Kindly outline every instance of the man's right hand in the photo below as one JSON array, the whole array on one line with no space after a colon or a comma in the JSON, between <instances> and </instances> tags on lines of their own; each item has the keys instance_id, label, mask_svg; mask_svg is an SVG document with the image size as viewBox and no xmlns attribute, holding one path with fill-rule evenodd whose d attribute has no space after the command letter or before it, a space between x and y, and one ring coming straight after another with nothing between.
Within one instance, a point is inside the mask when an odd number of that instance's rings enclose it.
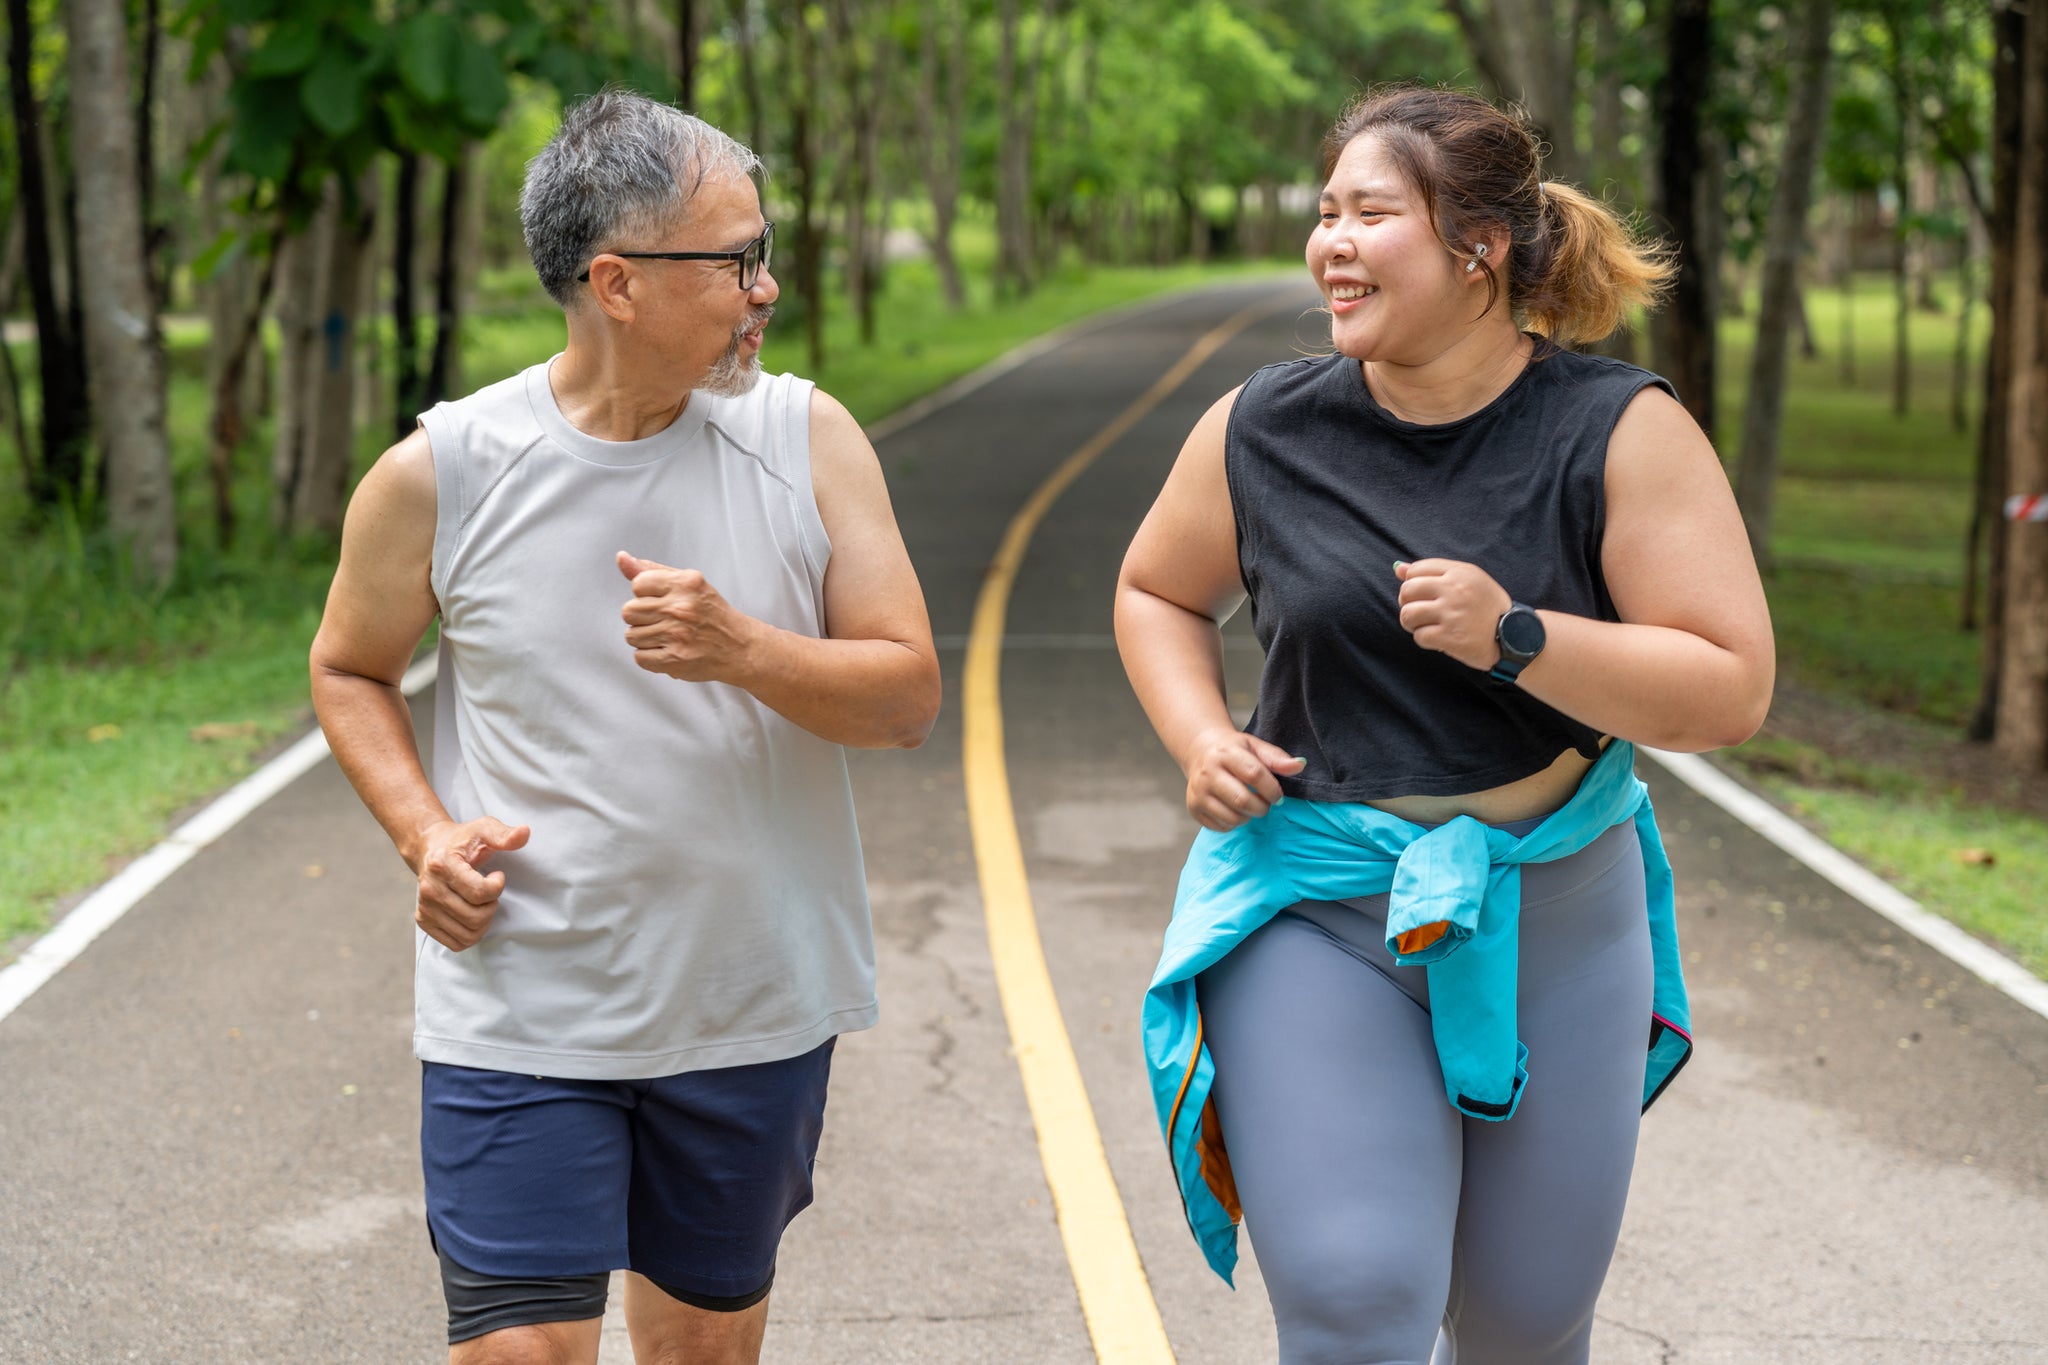
<instances>
[{"instance_id":1,"label":"man's right hand","mask_svg":"<svg viewBox=\"0 0 2048 1365\"><path fill-rule=\"evenodd\" d=\"M520 849L529 841L529 826L510 827L493 817L459 823L444 821L428 827L423 833L415 867L419 881L415 922L428 936L453 951L462 951L480 940L494 916L506 881L502 871L485 874L478 869L494 852Z\"/></svg>"},{"instance_id":2,"label":"man's right hand","mask_svg":"<svg viewBox=\"0 0 2048 1365\"><path fill-rule=\"evenodd\" d=\"M1188 780L1186 802L1190 814L1205 827L1222 833L1265 814L1283 798L1275 774L1294 775L1302 771L1307 762L1253 735L1217 727L1200 732L1190 746L1184 767Z\"/></svg>"}]
</instances>

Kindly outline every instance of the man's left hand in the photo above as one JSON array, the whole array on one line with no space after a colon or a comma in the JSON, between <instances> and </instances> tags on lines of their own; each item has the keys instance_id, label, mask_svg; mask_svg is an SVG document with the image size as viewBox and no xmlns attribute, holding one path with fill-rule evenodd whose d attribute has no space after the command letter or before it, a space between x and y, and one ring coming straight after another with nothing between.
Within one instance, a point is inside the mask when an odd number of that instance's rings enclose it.
<instances>
[{"instance_id":1,"label":"man's left hand","mask_svg":"<svg viewBox=\"0 0 2048 1365\"><path fill-rule=\"evenodd\" d=\"M698 570L673 568L620 551L617 558L618 569L631 584L634 596L620 611L628 628L624 636L640 668L683 680L736 682L745 674L747 659L768 627L729 604Z\"/></svg>"},{"instance_id":2,"label":"man's left hand","mask_svg":"<svg viewBox=\"0 0 2048 1365\"><path fill-rule=\"evenodd\" d=\"M1510 595L1485 570L1466 562L1441 559L1426 559L1397 565L1395 571L1402 584L1398 595L1400 623L1420 647L1447 654L1470 668L1491 669L1501 658L1496 633L1501 616L1513 605Z\"/></svg>"}]
</instances>

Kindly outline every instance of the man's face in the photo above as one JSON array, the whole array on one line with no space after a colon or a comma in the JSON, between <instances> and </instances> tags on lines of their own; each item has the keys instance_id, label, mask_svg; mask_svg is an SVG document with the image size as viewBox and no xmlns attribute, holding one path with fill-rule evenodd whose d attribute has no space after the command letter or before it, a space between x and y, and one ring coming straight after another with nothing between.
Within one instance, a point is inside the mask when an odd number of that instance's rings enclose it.
<instances>
[{"instance_id":1,"label":"man's face","mask_svg":"<svg viewBox=\"0 0 2048 1365\"><path fill-rule=\"evenodd\" d=\"M745 394L757 380L762 335L780 290L769 269L763 265L750 290L739 289L740 265L737 261L635 261L631 262L647 276L635 322L641 341L660 350L679 373L691 376L691 387L725 395ZM707 181L692 200L684 221L660 235L663 239L634 249L688 251L738 251L760 236L765 224L755 186L742 176Z\"/></svg>"}]
</instances>

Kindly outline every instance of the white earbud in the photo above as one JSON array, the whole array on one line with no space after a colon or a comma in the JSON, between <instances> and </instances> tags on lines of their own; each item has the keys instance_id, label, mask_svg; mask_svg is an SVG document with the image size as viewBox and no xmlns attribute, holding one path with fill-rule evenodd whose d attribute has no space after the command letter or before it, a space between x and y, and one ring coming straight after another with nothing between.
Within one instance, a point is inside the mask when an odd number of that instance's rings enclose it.
<instances>
[{"instance_id":1,"label":"white earbud","mask_svg":"<svg viewBox=\"0 0 2048 1365\"><path fill-rule=\"evenodd\" d=\"M1488 246L1484 242L1474 245L1474 259L1467 262L1465 268L1466 273L1472 273L1478 268L1478 258L1482 258L1488 253Z\"/></svg>"}]
</instances>

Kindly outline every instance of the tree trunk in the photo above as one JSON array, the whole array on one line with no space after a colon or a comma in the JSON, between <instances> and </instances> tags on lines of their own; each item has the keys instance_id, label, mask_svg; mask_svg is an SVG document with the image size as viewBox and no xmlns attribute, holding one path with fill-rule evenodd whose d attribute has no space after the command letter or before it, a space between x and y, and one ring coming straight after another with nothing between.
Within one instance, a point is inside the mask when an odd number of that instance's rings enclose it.
<instances>
[{"instance_id":1,"label":"tree trunk","mask_svg":"<svg viewBox=\"0 0 2048 1365\"><path fill-rule=\"evenodd\" d=\"M1034 149L1041 145L1070 145L1084 141L1084 134L1068 133L1065 123L1066 105L1057 103L1048 111L1041 111L1041 95L1058 92L1056 83L1046 81L1045 72L1062 70L1073 47L1073 26L1061 22L1060 0L1044 0L1027 70L1026 126ZM1032 221L1031 241L1035 251L1033 280L1045 280L1055 273L1060 254L1063 226L1070 221L1071 203L1054 204L1040 199L1035 175L1027 177L1025 202Z\"/></svg>"},{"instance_id":2,"label":"tree trunk","mask_svg":"<svg viewBox=\"0 0 2048 1365\"><path fill-rule=\"evenodd\" d=\"M67 7L73 144L79 202L78 253L95 264L83 277L85 324L96 426L108 499L108 527L136 574L159 587L169 584L177 563L177 523L167 435L164 356L154 340L153 314L138 193L125 6L118 0L69 0Z\"/></svg>"},{"instance_id":3,"label":"tree trunk","mask_svg":"<svg viewBox=\"0 0 2048 1365\"><path fill-rule=\"evenodd\" d=\"M1623 97L1625 54L1612 0L1585 0L1585 19L1591 23L1595 82L1591 103L1591 141L1585 156L1588 178L1586 187L1597 197L1618 199L1626 203L1638 202L1639 172L1622 150L1628 116ZM1634 364L1638 342L1630 324L1626 322L1589 349Z\"/></svg>"},{"instance_id":4,"label":"tree trunk","mask_svg":"<svg viewBox=\"0 0 2048 1365\"><path fill-rule=\"evenodd\" d=\"M1818 359L1820 354L1808 311L1804 305L1804 290L1798 286L1795 271L1795 286L1792 293L1793 326L1799 341L1799 350L1802 358L1808 360Z\"/></svg>"},{"instance_id":5,"label":"tree trunk","mask_svg":"<svg viewBox=\"0 0 2048 1365\"><path fill-rule=\"evenodd\" d=\"M679 60L679 105L686 110L693 110L696 104L701 28L699 21L700 6L693 0L678 0L677 7L678 56Z\"/></svg>"},{"instance_id":6,"label":"tree trunk","mask_svg":"<svg viewBox=\"0 0 2048 1365\"><path fill-rule=\"evenodd\" d=\"M1963 626L1968 629L1982 616L1984 640L1980 702L1966 730L1972 741L1989 741L1995 730L2002 653L2006 526L2000 508L2006 482L2006 414L2011 354L2014 207L2021 128L2020 78L2026 12L2013 0L1999 0L1992 9L1992 59L1993 99L1989 142L1994 190L1983 219L1988 245L1991 328L1984 369L1984 404L1978 427L1973 514L1966 541ZM1975 587L1981 563L1985 579L1981 612L1977 608Z\"/></svg>"},{"instance_id":7,"label":"tree trunk","mask_svg":"<svg viewBox=\"0 0 2048 1365\"><path fill-rule=\"evenodd\" d=\"M392 314L394 338L393 427L394 440L402 440L411 432L422 409L418 319L415 292L417 273L418 188L421 168L418 153L406 152L397 157L392 226Z\"/></svg>"},{"instance_id":8,"label":"tree trunk","mask_svg":"<svg viewBox=\"0 0 2048 1365\"><path fill-rule=\"evenodd\" d=\"M751 21L751 0L733 0L733 9L741 93L745 107L749 137L749 148L762 155L766 149L765 113L758 66L757 45Z\"/></svg>"},{"instance_id":9,"label":"tree trunk","mask_svg":"<svg viewBox=\"0 0 2048 1365\"><path fill-rule=\"evenodd\" d=\"M439 229L439 252L436 268L435 341L421 397L421 411L448 398L455 382L455 367L460 344L462 277L460 242L467 185L466 153L446 166Z\"/></svg>"},{"instance_id":10,"label":"tree trunk","mask_svg":"<svg viewBox=\"0 0 2048 1365\"><path fill-rule=\"evenodd\" d=\"M998 0L999 35L997 97L1000 133L997 156L997 255L995 269L998 294L1029 294L1034 284L1030 210L1032 129L1026 110L1028 80L1019 55L1020 0ZM1049 13L1040 17L1041 24L1052 22Z\"/></svg>"},{"instance_id":11,"label":"tree trunk","mask_svg":"<svg viewBox=\"0 0 2048 1365\"><path fill-rule=\"evenodd\" d=\"M1574 90L1580 35L1585 16L1581 0L1493 0L1488 11L1481 14L1466 0L1445 0L1446 7L1459 25L1477 65L1496 90L1524 107L1547 149L1545 176L1579 185L1586 182L1588 171L1577 141Z\"/></svg>"},{"instance_id":12,"label":"tree trunk","mask_svg":"<svg viewBox=\"0 0 2048 1365\"><path fill-rule=\"evenodd\" d=\"M140 217L144 243L144 265L152 302L151 318L153 343L162 347L161 312L168 305L170 284L160 258L170 233L156 221L153 203L156 174L155 135L157 100L157 79L162 38L160 0L143 0L142 11L143 40L141 50L140 92L136 108L137 175Z\"/></svg>"},{"instance_id":13,"label":"tree trunk","mask_svg":"<svg viewBox=\"0 0 2048 1365\"><path fill-rule=\"evenodd\" d=\"M1937 266L1938 241L1923 230L1912 237L1909 254L1914 309L1923 312L1940 312L1941 306L1935 291L1934 277ZM1922 157L1912 169L1912 177L1916 185L1916 202L1926 207L1929 212L1940 214L1946 198L1938 164L1930 158Z\"/></svg>"},{"instance_id":14,"label":"tree trunk","mask_svg":"<svg viewBox=\"0 0 2048 1365\"><path fill-rule=\"evenodd\" d=\"M1832 0L1809 0L1797 18L1792 40L1794 85L1777 180L1767 222L1760 307L1737 467L1736 494L1758 567L1768 569L1771 562L1771 535L1792 317L1798 298L1797 271L1805 240L1805 227L1828 111L1828 61L1832 24Z\"/></svg>"},{"instance_id":15,"label":"tree trunk","mask_svg":"<svg viewBox=\"0 0 2048 1365\"><path fill-rule=\"evenodd\" d=\"M259 367L262 363L261 326L283 246L281 230L251 290L233 295L223 289L209 300L209 321L225 340L209 376L213 403L209 465L218 545L225 551L233 545L237 518L233 499L234 463L245 432L244 409L250 402L248 377L252 356Z\"/></svg>"},{"instance_id":16,"label":"tree trunk","mask_svg":"<svg viewBox=\"0 0 2048 1365\"><path fill-rule=\"evenodd\" d=\"M354 460L357 347L364 295L362 278L375 225L375 180L366 175L353 197L345 193L328 242L316 291L324 306L311 374L311 395L306 460L298 486L292 522L294 530L338 537ZM437 336L436 355L443 349Z\"/></svg>"},{"instance_id":17,"label":"tree trunk","mask_svg":"<svg viewBox=\"0 0 2048 1365\"><path fill-rule=\"evenodd\" d=\"M862 343L872 346L875 334L875 299L881 272L881 238L886 226L870 222L870 205L876 194L880 163L881 123L892 72L893 43L887 39L895 5L855 7L849 0L835 0L828 8L850 120L850 142L845 165L846 286L857 315ZM878 26L872 42L862 31L863 19ZM864 51L872 46L872 57Z\"/></svg>"},{"instance_id":18,"label":"tree trunk","mask_svg":"<svg viewBox=\"0 0 2048 1365\"><path fill-rule=\"evenodd\" d=\"M31 485L32 501L47 509L83 493L86 445L91 421L87 392L86 360L74 310L59 295L57 258L51 225L57 221L45 172L44 128L33 92L30 57L34 36L26 0L7 0L10 108L17 150L17 182L24 223L24 257L37 335L40 448Z\"/></svg>"},{"instance_id":19,"label":"tree trunk","mask_svg":"<svg viewBox=\"0 0 2048 1365\"><path fill-rule=\"evenodd\" d=\"M490 209L483 140L466 142L462 157L462 193L457 224L454 264L456 287L454 308L457 324L451 331L450 346L443 378L445 395L458 396L468 393L473 387L466 370L467 346L474 334L465 321L476 312L481 273L485 255L485 228Z\"/></svg>"},{"instance_id":20,"label":"tree trunk","mask_svg":"<svg viewBox=\"0 0 2048 1365\"><path fill-rule=\"evenodd\" d=\"M949 310L958 312L965 306L965 291L952 243L963 151L966 73L966 21L951 0L924 0L920 13L919 76L916 98L916 139L934 223L926 238ZM939 82L942 72L951 73L945 88L945 113L941 115ZM946 62L941 66L939 40L942 26L946 37Z\"/></svg>"},{"instance_id":21,"label":"tree trunk","mask_svg":"<svg viewBox=\"0 0 2048 1365\"><path fill-rule=\"evenodd\" d=\"M825 355L823 332L825 297L823 274L824 242L818 219L819 169L813 137L814 94L818 87L814 40L806 17L804 4L793 5L788 25L790 58L793 69L789 74L790 123L797 212L795 244L797 292L802 300L809 362L813 370L823 367Z\"/></svg>"},{"instance_id":22,"label":"tree trunk","mask_svg":"<svg viewBox=\"0 0 2048 1365\"><path fill-rule=\"evenodd\" d=\"M1977 292L1971 234L1965 230L1958 242L1957 274L1959 307L1951 382L1951 428L1960 435L1968 430L1968 407L1967 398L1971 369L1970 335Z\"/></svg>"},{"instance_id":23,"label":"tree trunk","mask_svg":"<svg viewBox=\"0 0 2048 1365\"><path fill-rule=\"evenodd\" d=\"M193 286L208 327L206 383L211 405L209 424L209 480L212 493L216 543L223 551L234 544L237 516L234 500L234 464L245 434L245 415L262 406L267 359L259 334L276 263L274 239L251 231L243 233L243 245L218 263L209 277ZM199 79L183 89L183 153L188 157L227 107L231 76L225 59L216 57ZM224 176L225 145L216 137L197 170L197 214L201 241L209 244L237 229Z\"/></svg>"},{"instance_id":24,"label":"tree trunk","mask_svg":"<svg viewBox=\"0 0 2048 1365\"><path fill-rule=\"evenodd\" d=\"M1614 194L1623 189L1627 181L1627 161L1621 150L1626 114L1623 98L1622 44L1612 0L1589 0L1588 16L1593 26L1595 84L1591 107L1591 145L1588 150L1589 176L1587 186L1597 197Z\"/></svg>"},{"instance_id":25,"label":"tree trunk","mask_svg":"<svg viewBox=\"0 0 2048 1365\"><path fill-rule=\"evenodd\" d=\"M25 492L32 492L36 466L23 414L21 383L11 347L0 336L0 385L4 385L6 426L23 472ZM19 200L9 208L4 247L0 247L0 320L13 312L21 272L24 228Z\"/></svg>"},{"instance_id":26,"label":"tree trunk","mask_svg":"<svg viewBox=\"0 0 2048 1365\"><path fill-rule=\"evenodd\" d=\"M1855 364L1854 285L1855 232L1858 198L1852 193L1844 196L1840 229L1841 253L1840 287L1841 365L1841 381L1844 387L1853 387L1856 381Z\"/></svg>"},{"instance_id":27,"label":"tree trunk","mask_svg":"<svg viewBox=\"0 0 2048 1365\"><path fill-rule=\"evenodd\" d=\"M1907 415L1910 404L1910 286L1908 264L1913 206L1913 190L1909 151L1909 134L1912 122L1912 92L1905 69L1903 18L1897 5L1882 6L1889 47L1889 73L1894 95L1894 137L1892 174L1898 199L1892 244L1892 262L1894 293L1894 360L1892 378L1892 410L1897 416Z\"/></svg>"},{"instance_id":28,"label":"tree trunk","mask_svg":"<svg viewBox=\"0 0 2048 1365\"><path fill-rule=\"evenodd\" d=\"M1710 180L1704 162L1705 139L1699 117L1710 96L1713 38L1709 0L1671 0L1665 39L1669 61L1660 96L1659 206L1676 250L1677 271L1663 334L1666 339L1663 373L1672 381L1685 407L1711 439L1713 433L1715 320L1712 309L1716 263L1709 247L1713 237L1705 217L1720 206L1703 204L1703 182Z\"/></svg>"},{"instance_id":29,"label":"tree trunk","mask_svg":"<svg viewBox=\"0 0 2048 1365\"><path fill-rule=\"evenodd\" d=\"M1208 225L1200 206L1198 192L1184 184L1176 187L1174 192L1181 220L1179 236L1181 257L1198 263L1207 258Z\"/></svg>"},{"instance_id":30,"label":"tree trunk","mask_svg":"<svg viewBox=\"0 0 2048 1365\"><path fill-rule=\"evenodd\" d=\"M273 252L276 285L272 296L280 344L276 372L276 408L271 465L272 523L281 530L289 527L303 465L308 421L307 397L321 311L316 293L321 244L339 207L325 197L301 230L287 237L281 230Z\"/></svg>"},{"instance_id":31,"label":"tree trunk","mask_svg":"<svg viewBox=\"0 0 2048 1365\"><path fill-rule=\"evenodd\" d=\"M2035 4L2025 18L2019 138L2015 176L2009 383L2005 412L2009 494L2048 493L2048 79L2048 14ZM2004 632L1994 743L1999 752L2032 771L2048 767L2048 523L2016 522L2007 527Z\"/></svg>"},{"instance_id":32,"label":"tree trunk","mask_svg":"<svg viewBox=\"0 0 2048 1365\"><path fill-rule=\"evenodd\" d=\"M362 272L374 223L372 178L367 176L351 195L338 179L330 181L314 226L293 244L296 260L290 285L305 284L308 307L296 322L296 362L285 371L287 411L281 418L273 474L282 527L294 533L338 534L353 462L355 355Z\"/></svg>"}]
</instances>

